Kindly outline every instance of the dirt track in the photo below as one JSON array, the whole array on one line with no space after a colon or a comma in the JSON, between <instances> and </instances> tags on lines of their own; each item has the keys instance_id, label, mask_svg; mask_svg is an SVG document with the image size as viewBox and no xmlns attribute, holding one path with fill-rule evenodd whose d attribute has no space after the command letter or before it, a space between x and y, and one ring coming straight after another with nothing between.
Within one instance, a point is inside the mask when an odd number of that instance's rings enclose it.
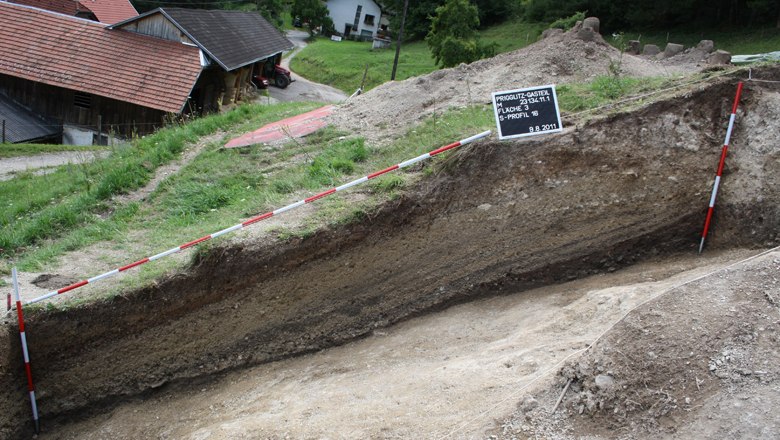
<instances>
[{"instance_id":1,"label":"dirt track","mask_svg":"<svg viewBox=\"0 0 780 440\"><path fill-rule=\"evenodd\" d=\"M363 221L271 247L236 247L212 250L188 274L160 282L156 286L105 302L54 313L41 312L30 317L31 341L43 419L57 424L96 413L170 383L181 384L213 375L342 344L399 321L478 298L503 295L620 269L643 259L675 252L694 252L719 150L720 134L728 114L735 81L724 80L676 99L655 103L633 113L617 115L543 139L515 142L481 142L453 155L435 177ZM743 127L767 127L763 121L780 114L780 93L752 82L747 87L741 121L732 140L735 147L719 204L715 229L709 243L712 248L738 246L767 247L778 242L780 219L780 164L776 129L747 130ZM0 413L12 415L1 420L0 433L10 438L30 428L17 422L26 419L28 407L19 405L21 369L17 333L8 320L0 333L0 370L11 373L0 378Z\"/></svg>"}]
</instances>

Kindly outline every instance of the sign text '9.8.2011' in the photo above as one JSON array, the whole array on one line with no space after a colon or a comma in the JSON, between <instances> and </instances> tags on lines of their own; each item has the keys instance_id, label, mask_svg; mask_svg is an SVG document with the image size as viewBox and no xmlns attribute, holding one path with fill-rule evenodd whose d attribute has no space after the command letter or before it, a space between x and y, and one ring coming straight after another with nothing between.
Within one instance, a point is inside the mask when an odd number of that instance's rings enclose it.
<instances>
[{"instance_id":1,"label":"sign text '9.8.2011'","mask_svg":"<svg viewBox=\"0 0 780 440\"><path fill-rule=\"evenodd\" d=\"M561 119L554 85L541 86L493 93L492 98L498 131L499 139L506 139L562 131Z\"/></svg>"}]
</instances>

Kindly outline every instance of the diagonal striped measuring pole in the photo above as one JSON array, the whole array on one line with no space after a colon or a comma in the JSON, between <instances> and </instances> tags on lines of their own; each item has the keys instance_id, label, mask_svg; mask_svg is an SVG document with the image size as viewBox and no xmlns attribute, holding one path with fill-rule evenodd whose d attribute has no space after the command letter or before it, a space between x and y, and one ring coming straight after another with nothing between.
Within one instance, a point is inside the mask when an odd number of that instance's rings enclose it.
<instances>
[{"instance_id":1,"label":"diagonal striped measuring pole","mask_svg":"<svg viewBox=\"0 0 780 440\"><path fill-rule=\"evenodd\" d=\"M16 266L12 270L12 279L15 296L19 329L27 379L28 388L36 434L39 433L39 419L34 385L32 377L30 360L26 337L24 319L19 290Z\"/></svg>"},{"instance_id":2,"label":"diagonal striped measuring pole","mask_svg":"<svg viewBox=\"0 0 780 440\"><path fill-rule=\"evenodd\" d=\"M42 301L57 295L61 294L115 275L146 263L160 259L219 236L230 233L269 218L310 203L322 198L360 184L395 170L401 169L430 158L444 152L481 139L490 135L492 131L489 130L473 136L453 143L376 172L329 190L270 212L251 218L241 223L197 239L160 253L126 265L94 277L70 285L28 301L24 305Z\"/></svg>"},{"instance_id":3,"label":"diagonal striped measuring pole","mask_svg":"<svg viewBox=\"0 0 780 440\"><path fill-rule=\"evenodd\" d=\"M719 163L715 180L712 191L699 248L699 253L701 253L709 230L719 187L722 178L722 174L736 117L737 110L743 86L743 82L739 82L737 88L736 95L733 104L726 135Z\"/></svg>"}]
</instances>

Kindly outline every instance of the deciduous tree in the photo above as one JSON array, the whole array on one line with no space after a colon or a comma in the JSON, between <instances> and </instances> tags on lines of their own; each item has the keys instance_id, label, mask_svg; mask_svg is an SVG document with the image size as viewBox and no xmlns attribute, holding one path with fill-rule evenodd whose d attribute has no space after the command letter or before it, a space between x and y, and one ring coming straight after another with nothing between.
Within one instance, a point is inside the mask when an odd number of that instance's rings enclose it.
<instances>
[{"instance_id":1,"label":"deciduous tree","mask_svg":"<svg viewBox=\"0 0 780 440\"><path fill-rule=\"evenodd\" d=\"M291 10L292 17L299 17L306 25L310 35L312 36L316 33L317 29L321 29L323 34L330 35L333 31L333 22L329 15L327 7L319 0L294 0Z\"/></svg>"},{"instance_id":2,"label":"deciduous tree","mask_svg":"<svg viewBox=\"0 0 780 440\"><path fill-rule=\"evenodd\" d=\"M479 25L478 8L467 0L446 0L444 5L436 8L436 14L432 20L430 31L426 37L426 41L432 52L435 62L443 67L450 67L462 63L468 63L484 57L491 56L495 53L495 47L482 45L478 40L476 30Z\"/></svg>"}]
</instances>

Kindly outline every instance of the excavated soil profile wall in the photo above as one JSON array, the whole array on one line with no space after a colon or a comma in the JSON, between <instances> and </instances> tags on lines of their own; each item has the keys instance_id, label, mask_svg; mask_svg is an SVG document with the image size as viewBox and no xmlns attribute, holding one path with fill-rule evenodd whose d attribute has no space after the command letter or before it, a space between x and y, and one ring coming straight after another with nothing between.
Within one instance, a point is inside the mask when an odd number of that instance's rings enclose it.
<instances>
[{"instance_id":1,"label":"excavated soil profile wall","mask_svg":"<svg viewBox=\"0 0 780 440\"><path fill-rule=\"evenodd\" d=\"M190 380L338 345L401 320L475 298L565 281L626 266L646 256L669 252L696 251L736 82L731 78L631 112L610 116L554 136L511 142L485 141L455 152L438 173L359 222L269 246L233 246L213 249L186 273L123 296L62 311L41 311L29 315L28 329L42 421L63 422L104 410L122 399L143 394L172 381ZM780 116L780 88L748 82L732 141L733 145L708 246L765 246L778 242L780 153L776 122ZM15 438L32 432L15 320L7 320L0 333L0 390L0 438Z\"/></svg>"}]
</instances>

